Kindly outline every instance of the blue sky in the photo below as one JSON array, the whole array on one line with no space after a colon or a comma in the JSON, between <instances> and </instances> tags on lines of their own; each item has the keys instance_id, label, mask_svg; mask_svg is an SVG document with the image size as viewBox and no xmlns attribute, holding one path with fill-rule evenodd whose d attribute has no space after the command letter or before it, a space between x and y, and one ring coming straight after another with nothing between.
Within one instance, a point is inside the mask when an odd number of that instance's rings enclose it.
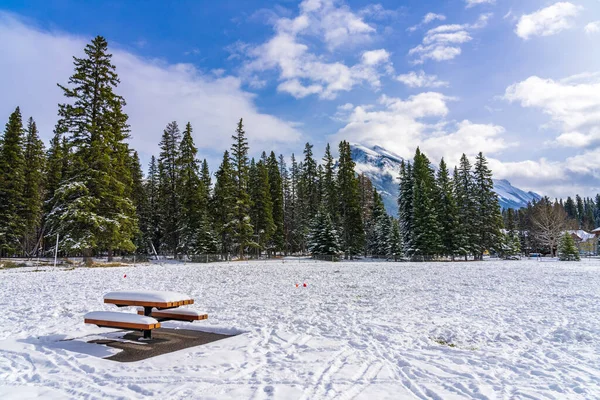
<instances>
[{"instance_id":1,"label":"blue sky","mask_svg":"<svg viewBox=\"0 0 600 400\"><path fill-rule=\"evenodd\" d=\"M230 135L239 116L244 118L253 151L272 150L282 154L300 153L306 140L314 143L319 158L326 143L345 139L367 145L377 144L408 158L419 145L436 164L441 156L454 164L463 151L471 156L483 150L498 178L506 178L519 187L554 196L600 193L600 51L600 4L597 0L549 1L530 0L376 1L311 0L297 1L70 1L4 1L0 7L0 76L0 115L6 119L17 104L26 116L34 116L46 141L51 137L60 95L56 82L65 83L72 71L71 55L81 55L84 44L97 34L107 37L122 83L118 91L127 99L134 144L145 162L155 153L162 130L169 121L192 122L200 153L215 169L221 152L230 146Z\"/></svg>"}]
</instances>

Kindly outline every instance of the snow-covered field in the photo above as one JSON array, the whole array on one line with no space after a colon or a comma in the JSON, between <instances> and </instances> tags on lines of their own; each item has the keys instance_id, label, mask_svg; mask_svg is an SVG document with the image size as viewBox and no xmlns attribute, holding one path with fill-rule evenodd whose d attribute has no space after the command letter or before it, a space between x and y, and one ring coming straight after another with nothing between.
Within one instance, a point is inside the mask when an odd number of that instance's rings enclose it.
<instances>
[{"instance_id":1,"label":"snow-covered field","mask_svg":"<svg viewBox=\"0 0 600 400\"><path fill-rule=\"evenodd\" d=\"M0 398L85 398L96 399L157 397L166 399L219 398L338 399L467 398L490 399L499 398L580 399L600 398L600 260L577 263L543 263L532 261L412 264L364 263L262 262L197 265L149 265L136 267L33 271L29 269L0 270ZM133 363L118 363L93 356L111 354L103 345L84 345L82 340L113 331L83 324L83 314L96 310L117 310L114 306L102 304L102 295L111 291L128 289L168 290L186 293L197 299L192 308L209 313L209 320L196 322L192 325L216 332L245 332L232 338ZM167 323L163 325L189 327L187 323ZM294 284L307 282L307 287L296 288Z\"/></svg>"}]
</instances>

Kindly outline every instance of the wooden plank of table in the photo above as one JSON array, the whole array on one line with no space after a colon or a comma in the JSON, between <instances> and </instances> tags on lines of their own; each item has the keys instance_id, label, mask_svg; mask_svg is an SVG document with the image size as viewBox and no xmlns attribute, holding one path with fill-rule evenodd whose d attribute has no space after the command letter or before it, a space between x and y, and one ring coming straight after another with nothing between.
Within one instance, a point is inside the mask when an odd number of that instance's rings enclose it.
<instances>
[{"instance_id":1,"label":"wooden plank of table","mask_svg":"<svg viewBox=\"0 0 600 400\"><path fill-rule=\"evenodd\" d=\"M151 313L151 317L156 318L160 318L176 320L185 321L195 321L208 319L208 314L189 315L176 313L170 313L168 310L163 312L159 311L154 311ZM138 315L144 315L144 310L138 310Z\"/></svg>"},{"instance_id":2,"label":"wooden plank of table","mask_svg":"<svg viewBox=\"0 0 600 400\"><path fill-rule=\"evenodd\" d=\"M104 303L117 305L122 306L140 306L145 307L168 308L172 308L181 306L185 305L194 304L194 299L189 299L172 302L152 302L127 300L119 299L104 299Z\"/></svg>"},{"instance_id":3,"label":"wooden plank of table","mask_svg":"<svg viewBox=\"0 0 600 400\"><path fill-rule=\"evenodd\" d=\"M90 324L99 325L104 327L108 327L126 329L145 330L149 330L153 329L160 328L160 323L150 324L131 323L125 322L111 321L105 320L85 319L83 323Z\"/></svg>"}]
</instances>

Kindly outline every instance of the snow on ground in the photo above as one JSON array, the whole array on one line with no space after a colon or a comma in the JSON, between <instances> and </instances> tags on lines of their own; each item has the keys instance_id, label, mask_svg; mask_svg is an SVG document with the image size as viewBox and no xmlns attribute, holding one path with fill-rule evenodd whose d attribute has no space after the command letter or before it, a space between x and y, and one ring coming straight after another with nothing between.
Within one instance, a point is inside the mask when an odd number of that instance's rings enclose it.
<instances>
[{"instance_id":1,"label":"snow on ground","mask_svg":"<svg viewBox=\"0 0 600 400\"><path fill-rule=\"evenodd\" d=\"M600 398L600 266L599 260L576 263L545 263L529 261L462 263L374 263L260 262L223 264L149 265L135 267L56 270L13 269L0 271L0 398L81 398L98 399L158 397L172 399L183 398L372 399L430 398L437 399L474 398L586 399ZM245 332L235 337L134 363L119 363L100 358L114 353L114 349L83 342L115 331L83 324L84 313L97 310L116 311L116 307L102 302L102 296L112 290L174 290L191 295L196 303L188 307L208 313L210 319L192 324L170 322L163 326L194 327L216 332ZM121 310L135 313L135 308Z\"/></svg>"}]
</instances>

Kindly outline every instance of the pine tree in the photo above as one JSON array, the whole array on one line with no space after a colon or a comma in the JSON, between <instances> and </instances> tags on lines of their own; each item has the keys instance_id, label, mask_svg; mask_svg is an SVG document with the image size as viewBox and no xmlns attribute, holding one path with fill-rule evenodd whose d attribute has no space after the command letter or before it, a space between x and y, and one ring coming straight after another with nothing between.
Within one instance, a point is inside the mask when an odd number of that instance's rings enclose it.
<instances>
[{"instance_id":1,"label":"pine tree","mask_svg":"<svg viewBox=\"0 0 600 400\"><path fill-rule=\"evenodd\" d=\"M211 214L213 217L214 230L219 242L220 252L224 254L228 254L232 251L235 228L237 222L235 218L236 192L236 184L234 178L234 172L231 163L229 153L225 150L222 162L216 173L216 180L211 207Z\"/></svg>"},{"instance_id":2,"label":"pine tree","mask_svg":"<svg viewBox=\"0 0 600 400\"><path fill-rule=\"evenodd\" d=\"M435 181L434 172L427 157L417 148L413 164L413 178L414 182L413 195L413 222L412 251L409 255L428 259L440 253L441 246L440 227L436 210L434 200L438 195L435 185Z\"/></svg>"},{"instance_id":3,"label":"pine tree","mask_svg":"<svg viewBox=\"0 0 600 400\"><path fill-rule=\"evenodd\" d=\"M363 249L364 245L364 232L360 204L360 196L358 184L354 169L355 164L352 159L350 146L348 142L342 141L339 146L339 158L337 179L339 191L339 213L341 232L341 243L346 259L360 253Z\"/></svg>"},{"instance_id":4,"label":"pine tree","mask_svg":"<svg viewBox=\"0 0 600 400\"><path fill-rule=\"evenodd\" d=\"M414 185L412 167L410 162L406 163L402 159L400 174L400 182L398 204L399 209L398 213L399 217L399 222L403 245L403 254L412 254L413 250L413 193Z\"/></svg>"},{"instance_id":5,"label":"pine tree","mask_svg":"<svg viewBox=\"0 0 600 400\"><path fill-rule=\"evenodd\" d=\"M336 257L341 253L341 249L339 237L329 215L321 211L318 211L312 223L309 238L309 251L315 256L332 256L334 260L338 258Z\"/></svg>"},{"instance_id":6,"label":"pine tree","mask_svg":"<svg viewBox=\"0 0 600 400\"><path fill-rule=\"evenodd\" d=\"M476 220L475 229L477 236L476 246L477 252L477 258L481 259L485 250L497 250L501 247L502 238L501 230L503 227L501 211L497 194L494 191L494 187L492 177L492 172L487 165L487 161L481 151L476 158L476 162L474 168L474 197L477 216Z\"/></svg>"},{"instance_id":7,"label":"pine tree","mask_svg":"<svg viewBox=\"0 0 600 400\"><path fill-rule=\"evenodd\" d=\"M179 148L178 157L176 161L178 174L177 189L180 191L178 197L180 206L179 217L180 215L178 230L180 236L178 246L178 252L189 255L198 254L198 243L200 239L200 224L205 218L204 214L208 205L208 194L203 182L200 177L199 165L197 159L197 149L193 140L191 123L187 122Z\"/></svg>"},{"instance_id":8,"label":"pine tree","mask_svg":"<svg viewBox=\"0 0 600 400\"><path fill-rule=\"evenodd\" d=\"M244 252L247 247L257 245L252 239L253 229L250 217L251 200L248 192L249 176L248 144L243 127L243 120L240 119L236 130L236 134L231 137L234 141L231 148L231 158L234 174L234 180L236 187L234 213L235 217L234 232L234 237L240 258L244 258Z\"/></svg>"},{"instance_id":9,"label":"pine tree","mask_svg":"<svg viewBox=\"0 0 600 400\"><path fill-rule=\"evenodd\" d=\"M207 195L210 196L212 188L212 182L211 175L209 169L208 163L206 159L205 158L202 162L200 174L200 178L203 183L206 190Z\"/></svg>"},{"instance_id":10,"label":"pine tree","mask_svg":"<svg viewBox=\"0 0 600 400\"><path fill-rule=\"evenodd\" d=\"M318 192L318 179L317 164L313 157L313 147L310 143L306 143L304 151L304 159L300 167L300 173L298 183L298 203L299 207L298 220L299 225L298 238L300 242L300 248L302 251L306 250L307 245L306 243L313 218L316 214L319 205Z\"/></svg>"},{"instance_id":11,"label":"pine tree","mask_svg":"<svg viewBox=\"0 0 600 400\"><path fill-rule=\"evenodd\" d=\"M24 132L20 110L18 106L10 116L5 128L3 137L0 143L0 254L13 255L20 253L22 249L20 243L25 230L23 212L25 205L23 194L25 182L25 161L23 149Z\"/></svg>"},{"instance_id":12,"label":"pine tree","mask_svg":"<svg viewBox=\"0 0 600 400\"><path fill-rule=\"evenodd\" d=\"M573 199L569 196L566 201L564 205L565 210L567 213L569 219L577 220L578 219L577 212L577 207Z\"/></svg>"},{"instance_id":13,"label":"pine tree","mask_svg":"<svg viewBox=\"0 0 600 400\"><path fill-rule=\"evenodd\" d=\"M394 256L394 260L396 261L403 256L403 248L402 237L399 220L393 218L392 224L391 243L391 247L392 255Z\"/></svg>"},{"instance_id":14,"label":"pine tree","mask_svg":"<svg viewBox=\"0 0 600 400\"><path fill-rule=\"evenodd\" d=\"M39 138L36 125L32 118L29 118L24 145L24 156L26 161L24 165L24 181L23 196L24 206L22 216L24 223L24 231L23 246L25 253L31 256L33 252L37 252L38 248L38 240L40 236L42 227L41 227L43 212L44 188L45 154L43 142Z\"/></svg>"},{"instance_id":15,"label":"pine tree","mask_svg":"<svg viewBox=\"0 0 600 400\"><path fill-rule=\"evenodd\" d=\"M453 260L457 249L455 238L458 231L458 209L454 195L453 184L450 178L448 169L442 157L437 174L437 186L439 195L437 198L437 202L436 206L441 235L441 253L446 256L451 256Z\"/></svg>"},{"instance_id":16,"label":"pine tree","mask_svg":"<svg viewBox=\"0 0 600 400\"><path fill-rule=\"evenodd\" d=\"M580 256L574 240L570 233L566 232L560 237L558 248L558 253L560 261L580 261Z\"/></svg>"},{"instance_id":17,"label":"pine tree","mask_svg":"<svg viewBox=\"0 0 600 400\"><path fill-rule=\"evenodd\" d=\"M284 195L282 178L278 161L274 152L271 152L267 160L267 166L269 185L269 190L272 206L272 215L275 226L274 232L271 236L271 240L270 247L276 252L283 251L285 244L284 221Z\"/></svg>"},{"instance_id":18,"label":"pine tree","mask_svg":"<svg viewBox=\"0 0 600 400\"><path fill-rule=\"evenodd\" d=\"M338 209L337 184L335 174L335 161L331 153L331 149L329 144L327 144L323 160L324 165L323 180L323 204L325 212L329 214L334 225L338 223Z\"/></svg>"},{"instance_id":19,"label":"pine tree","mask_svg":"<svg viewBox=\"0 0 600 400\"><path fill-rule=\"evenodd\" d=\"M142 220L147 220L147 227L144 232L145 233L144 238L146 246L149 247L152 253L159 251L162 238L162 231L160 227L161 220L160 205L160 198L159 194L160 188L160 180L157 159L152 155L149 166L147 179L144 185L144 193L148 205L147 210L147 216Z\"/></svg>"},{"instance_id":20,"label":"pine tree","mask_svg":"<svg viewBox=\"0 0 600 400\"><path fill-rule=\"evenodd\" d=\"M467 157L463 154L460 160L459 168L455 168L453 181L454 185L454 190L458 211L458 222L457 233L455 237L457 253L464 256L466 261L469 254L475 254L476 251L474 247L475 238L474 231L476 223L476 210L473 198L474 188L474 183L471 169L471 165Z\"/></svg>"},{"instance_id":21,"label":"pine tree","mask_svg":"<svg viewBox=\"0 0 600 400\"><path fill-rule=\"evenodd\" d=\"M147 240L150 223L148 217L149 213L148 204L148 198L146 194L144 183L144 178L140 161L137 151L134 151L130 159L130 173L132 182L131 189L131 198L136 210L137 219L139 225L139 229L134 238L134 242L137 254L149 254L149 244Z\"/></svg>"},{"instance_id":22,"label":"pine tree","mask_svg":"<svg viewBox=\"0 0 600 400\"><path fill-rule=\"evenodd\" d=\"M581 197L577 193L575 201L576 203L577 217L578 225L578 229L582 229L583 228L584 208L583 201Z\"/></svg>"},{"instance_id":23,"label":"pine tree","mask_svg":"<svg viewBox=\"0 0 600 400\"><path fill-rule=\"evenodd\" d=\"M255 237L257 238L259 255L262 250L266 249L269 242L276 228L273 218L272 205L273 207L270 191L270 186L268 170L262 159L257 164L252 158L250 170L250 198L252 203L251 212L251 219L253 223Z\"/></svg>"},{"instance_id":24,"label":"pine tree","mask_svg":"<svg viewBox=\"0 0 600 400\"><path fill-rule=\"evenodd\" d=\"M51 201L53 208L48 217L49 237L59 234L61 238L60 247L69 252L82 252L88 262L94 250L107 250L110 256L114 250L134 251L135 247L132 241L137 229L135 208L128 194L131 178L128 167L129 150L125 142L128 136L127 116L123 111L124 99L113 92L119 81L104 38L99 36L86 46L84 58L74 58L75 72L69 79L69 87L59 85L69 102L59 105L59 131L64 134L68 149L69 166Z\"/></svg>"},{"instance_id":25,"label":"pine tree","mask_svg":"<svg viewBox=\"0 0 600 400\"><path fill-rule=\"evenodd\" d=\"M303 241L302 237L300 216L301 208L299 197L300 167L295 158L295 154L292 154L291 159L290 184L289 198L286 200L287 206L288 224L287 233L290 252L295 253L302 250L301 246Z\"/></svg>"},{"instance_id":26,"label":"pine tree","mask_svg":"<svg viewBox=\"0 0 600 400\"><path fill-rule=\"evenodd\" d=\"M174 121L167 125L163 133L161 141L159 145L161 150L158 160L158 175L159 179L158 188L158 195L160 220L161 252L171 253L177 255L179 245L181 209L179 183L179 168L178 161L180 157L179 150L181 138L181 134L177 123Z\"/></svg>"}]
</instances>

